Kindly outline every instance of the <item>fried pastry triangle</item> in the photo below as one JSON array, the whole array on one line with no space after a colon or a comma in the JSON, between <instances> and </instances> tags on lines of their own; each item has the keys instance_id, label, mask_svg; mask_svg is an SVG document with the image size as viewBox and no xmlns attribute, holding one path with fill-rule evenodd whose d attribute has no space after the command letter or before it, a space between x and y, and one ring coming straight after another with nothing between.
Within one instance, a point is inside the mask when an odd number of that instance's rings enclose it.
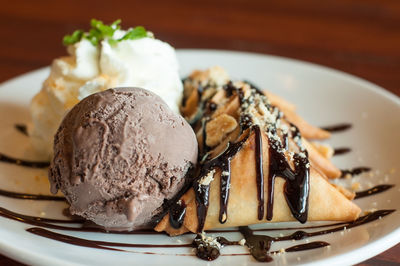
<instances>
[{"instance_id":1,"label":"fried pastry triangle","mask_svg":"<svg viewBox=\"0 0 400 266\"><path fill-rule=\"evenodd\" d=\"M210 182L209 199L209 204L203 230L246 225L269 222L278 222L295 221L286 199L284 191L285 183L284 179L277 177L274 185L273 206L273 216L271 221L266 220L265 213L261 219L258 219L258 211L259 201L257 189L256 156L256 137L254 131L244 143L240 151L232 158L231 165L231 176L225 223L220 223L221 175L222 170L216 169L213 180ZM349 200L317 172L311 167L310 174L308 206L308 221L348 221L355 220L361 212L360 208ZM190 188L180 199L186 206L186 213L183 221L183 225L179 228L175 228L171 226L169 213L161 220L155 228L156 231L164 231L171 235L178 235L189 231L194 233L198 232L199 224L197 209L196 196L194 188ZM262 132L263 166L264 178L269 175L268 139ZM268 195L268 182L264 182L264 195ZM265 200L263 205L265 210L267 210L267 201Z\"/></svg>"},{"instance_id":2,"label":"fried pastry triangle","mask_svg":"<svg viewBox=\"0 0 400 266\"><path fill-rule=\"evenodd\" d=\"M330 184L327 178L335 178L341 175L341 171L306 138L323 139L329 137L329 133L309 124L294 112L294 107L275 95L268 99L269 94L260 90L248 82L230 82L225 72L220 67L202 72L194 72L185 83L185 96L181 110L197 132L200 154L200 167L191 187L173 206L154 229L158 231L165 231L171 235L178 235L188 231L197 233L207 229L237 226L268 222L280 222L297 220L303 223L307 221L351 221L357 218L361 209L348 199L354 197L351 193Z\"/></svg>"}]
</instances>

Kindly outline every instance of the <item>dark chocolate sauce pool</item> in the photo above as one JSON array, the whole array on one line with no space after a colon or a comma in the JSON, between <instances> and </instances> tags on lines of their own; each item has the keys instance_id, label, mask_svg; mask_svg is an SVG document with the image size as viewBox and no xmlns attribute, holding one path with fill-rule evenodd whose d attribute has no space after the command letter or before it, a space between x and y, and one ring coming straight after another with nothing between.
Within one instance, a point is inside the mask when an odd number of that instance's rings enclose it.
<instances>
[{"instance_id":1,"label":"dark chocolate sauce pool","mask_svg":"<svg viewBox=\"0 0 400 266\"><path fill-rule=\"evenodd\" d=\"M209 242L204 239L203 239L201 235L197 235L195 239L193 240L192 245L195 249L195 255L201 259L211 261L217 259L220 255L220 251L224 246L231 245L239 245L239 241L230 241L223 237L216 237L213 242Z\"/></svg>"}]
</instances>

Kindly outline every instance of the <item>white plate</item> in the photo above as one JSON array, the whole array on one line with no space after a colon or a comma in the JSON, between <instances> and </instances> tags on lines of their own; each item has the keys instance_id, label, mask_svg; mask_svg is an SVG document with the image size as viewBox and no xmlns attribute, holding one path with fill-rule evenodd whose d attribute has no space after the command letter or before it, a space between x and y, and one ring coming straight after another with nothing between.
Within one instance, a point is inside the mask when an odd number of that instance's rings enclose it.
<instances>
[{"instance_id":1,"label":"white plate","mask_svg":"<svg viewBox=\"0 0 400 266\"><path fill-rule=\"evenodd\" d=\"M225 67L234 79L246 79L297 104L299 113L314 125L330 125L345 122L353 124L353 128L345 132L335 134L328 142L335 147L351 147L353 152L340 156L334 157L335 164L342 168L369 166L374 169L373 176L366 174L357 178L364 189L382 183L396 184L394 188L380 194L355 201L363 210L376 209L396 209L400 204L400 184L398 162L400 155L400 99L373 84L347 74L316 65L283 58L256 54L222 51L198 50L179 50L178 54L182 69L182 77L195 69L218 65ZM99 250L66 244L34 235L24 231L29 225L0 217L0 249L3 254L27 264L75 264L118 265L122 264L205 265L204 261L192 256L177 256L174 254L192 254L191 248L167 249L135 249L134 253ZM334 264L339 265L356 263L371 257L397 244L400 240L400 210L380 220L363 225L346 232L342 232L316 237L311 240L322 240L330 243L331 247L301 252L288 253L280 256L274 256L274 262L269 264ZM14 130L13 123L23 123L29 121L28 105L31 98L40 88L43 81L49 73L49 68L44 68L21 76L2 84L0 88L0 151L16 157L32 159L27 138ZM37 170L0 163L0 188L23 192L47 193L48 187L45 170ZM19 200L0 197L0 207L30 215L62 218L61 211L66 204L54 202ZM191 241L192 235L170 238L163 235L119 235L96 233L68 232L63 233L84 238L118 242L171 244ZM209 264L220 265L260 265L250 256L223 256ZM227 247L222 250L222 254L247 253L246 247ZM293 243L273 243L272 251ZM242 239L238 233L224 235L231 239ZM160 255L142 254L143 251L150 251ZM283 225L261 225L266 228ZM304 239L296 243L305 243ZM289 232L274 232L276 234Z\"/></svg>"}]
</instances>

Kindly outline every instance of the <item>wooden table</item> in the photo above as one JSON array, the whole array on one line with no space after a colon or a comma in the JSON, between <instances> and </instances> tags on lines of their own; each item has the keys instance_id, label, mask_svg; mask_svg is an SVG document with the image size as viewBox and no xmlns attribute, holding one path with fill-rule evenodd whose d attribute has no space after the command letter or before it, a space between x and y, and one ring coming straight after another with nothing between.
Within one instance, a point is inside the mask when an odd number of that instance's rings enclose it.
<instances>
[{"instance_id":1,"label":"wooden table","mask_svg":"<svg viewBox=\"0 0 400 266\"><path fill-rule=\"evenodd\" d=\"M121 17L124 26L142 25L154 32L157 37L168 42L177 48L208 48L247 51L284 56L312 62L341 70L369 80L400 96L400 1L366 0L353 1L319 0L259 1L230 0L176 1L114 1L113 5L106 5L106 1L76 1L72 0L52 1L13 0L2 2L0 9L0 82L37 68L49 65L54 58L65 54L65 49L61 43L62 36L78 28L87 29L89 19L93 17L109 22ZM400 244L391 249L359 265L394 265L400 262ZM0 265L18 265L20 264L0 255Z\"/></svg>"}]
</instances>

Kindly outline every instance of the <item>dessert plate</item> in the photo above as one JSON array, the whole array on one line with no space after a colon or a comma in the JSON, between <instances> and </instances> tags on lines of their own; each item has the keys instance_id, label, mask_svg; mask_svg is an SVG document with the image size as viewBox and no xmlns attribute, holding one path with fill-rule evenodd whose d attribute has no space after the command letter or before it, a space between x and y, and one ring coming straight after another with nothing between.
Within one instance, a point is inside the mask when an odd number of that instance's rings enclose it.
<instances>
[{"instance_id":1,"label":"dessert plate","mask_svg":"<svg viewBox=\"0 0 400 266\"><path fill-rule=\"evenodd\" d=\"M355 200L364 211L375 209L396 209L400 204L400 169L396 169L400 155L400 143L398 136L400 129L400 98L369 82L341 72L312 64L279 57L248 53L210 50L178 50L182 78L193 70L219 65L226 69L233 79L244 79L283 97L296 104L299 114L314 125L326 126L344 123L352 123L352 129L334 134L328 142L334 147L350 147L351 152L333 158L334 163L342 169L364 166L372 168L371 172L362 174L351 179L338 180L347 187L358 186L361 191L380 184L394 184L392 188L384 192ZM85 264L108 265L112 264L179 265L204 265L204 261L197 258L190 247L180 245L191 243L194 237L190 234L171 238L162 234L113 234L47 229L53 232L85 239L112 242L138 244L158 244L160 247L111 247L125 252L78 246L39 236L25 230L36 226L0 216L0 253L27 264L54 265ZM296 264L318 265L322 263L334 265L353 264L374 256L400 242L400 211L396 211L380 219L350 229L302 240L273 243L271 251L311 241L325 241L331 245L324 248L272 255L273 260L269 265ZM15 124L25 124L29 122L29 102L49 73L49 68L43 68L21 76L0 85L0 153L19 158L37 160L29 145L28 138L15 129ZM36 169L0 162L0 189L10 191L35 194L49 194L46 169ZM63 202L55 201L16 199L0 196L0 209L37 217L64 219L63 210L68 206ZM260 265L248 253L247 247L229 246L221 250L221 255L212 265ZM297 222L277 224L262 224L251 228L284 228L300 226ZM237 232L213 233L214 237L221 235L231 240L239 240L243 237ZM286 235L295 231L283 229L263 233L273 236ZM80 225L66 224L72 228ZM312 223L306 225L318 225L321 223ZM176 245L168 248L162 245Z\"/></svg>"}]
</instances>

